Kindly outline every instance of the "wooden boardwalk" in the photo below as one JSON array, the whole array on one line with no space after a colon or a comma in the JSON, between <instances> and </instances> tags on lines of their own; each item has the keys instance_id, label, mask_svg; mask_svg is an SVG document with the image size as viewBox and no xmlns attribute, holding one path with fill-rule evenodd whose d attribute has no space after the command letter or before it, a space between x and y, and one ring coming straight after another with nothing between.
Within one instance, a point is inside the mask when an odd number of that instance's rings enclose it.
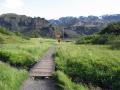
<instances>
[{"instance_id":1,"label":"wooden boardwalk","mask_svg":"<svg viewBox=\"0 0 120 90\"><path fill-rule=\"evenodd\" d=\"M23 84L20 89L21 90L57 90L55 86L55 82L50 78L49 79L47 78L40 78L43 77L49 77L53 75L51 74L53 74L55 70L55 66L53 57L52 57L55 52L55 46L51 46L53 47L50 47L48 51L44 54L40 61L31 69L29 74L30 76Z\"/></svg>"},{"instance_id":2,"label":"wooden boardwalk","mask_svg":"<svg viewBox=\"0 0 120 90\"><path fill-rule=\"evenodd\" d=\"M44 54L42 58L30 71L30 77L49 77L53 75L51 74L53 74L55 70L55 66L54 62L53 55L55 52L55 46L51 46L53 47L50 47L48 51Z\"/></svg>"}]
</instances>

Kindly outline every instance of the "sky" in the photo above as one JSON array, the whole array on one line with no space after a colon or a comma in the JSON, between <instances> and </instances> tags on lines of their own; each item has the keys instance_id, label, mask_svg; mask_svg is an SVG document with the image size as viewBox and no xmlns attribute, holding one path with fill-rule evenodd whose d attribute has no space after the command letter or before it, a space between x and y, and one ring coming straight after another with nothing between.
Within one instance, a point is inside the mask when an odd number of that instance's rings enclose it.
<instances>
[{"instance_id":1,"label":"sky","mask_svg":"<svg viewBox=\"0 0 120 90\"><path fill-rule=\"evenodd\" d=\"M70 16L78 17L81 16L95 15L98 16L108 14L120 14L120 0L0 0L0 14L11 13L15 13L17 14L30 16L35 17L42 17L48 19L57 19L61 17Z\"/></svg>"}]
</instances>

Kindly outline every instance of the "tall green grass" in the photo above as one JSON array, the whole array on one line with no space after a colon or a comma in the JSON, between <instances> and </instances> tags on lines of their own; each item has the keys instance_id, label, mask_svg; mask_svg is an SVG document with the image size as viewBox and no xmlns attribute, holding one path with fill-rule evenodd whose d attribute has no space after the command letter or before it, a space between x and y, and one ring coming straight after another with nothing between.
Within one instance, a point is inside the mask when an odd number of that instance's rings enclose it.
<instances>
[{"instance_id":1,"label":"tall green grass","mask_svg":"<svg viewBox=\"0 0 120 90\"><path fill-rule=\"evenodd\" d=\"M0 26L0 90L19 90L19 88L23 81L28 77L28 73L23 69L27 69L27 70L38 61L39 61L44 53L45 52L47 51L49 47L53 44L54 40L50 39L35 38L29 39L25 39L25 37L20 37L20 35L15 34L4 28L1 28ZM10 67L13 66L17 68L21 69L23 70L20 70ZM6 64L2 63L1 61L8 63ZM10 64L11 66L8 65Z\"/></svg>"},{"instance_id":2,"label":"tall green grass","mask_svg":"<svg viewBox=\"0 0 120 90\"><path fill-rule=\"evenodd\" d=\"M90 90L88 88L82 85L74 83L74 81L73 83L69 77L68 79L68 76L63 73L64 72L58 71L53 75L53 77L56 82L57 90Z\"/></svg>"},{"instance_id":3,"label":"tall green grass","mask_svg":"<svg viewBox=\"0 0 120 90\"><path fill-rule=\"evenodd\" d=\"M27 77L28 76L27 71L23 70L18 70L9 66L8 64L3 64L5 63L0 62L0 90L19 90L20 87L22 83Z\"/></svg>"},{"instance_id":4,"label":"tall green grass","mask_svg":"<svg viewBox=\"0 0 120 90\"><path fill-rule=\"evenodd\" d=\"M19 36L15 33L11 32L7 29L2 27L0 27L0 44L13 43L22 43L26 41L28 41L22 37Z\"/></svg>"},{"instance_id":5,"label":"tall green grass","mask_svg":"<svg viewBox=\"0 0 120 90\"><path fill-rule=\"evenodd\" d=\"M49 47L50 47L53 42L51 39L50 42L46 42L49 40L46 40L42 41L42 39L30 39L32 40L23 43L9 44L1 44L4 46L0 48L0 56L1 60L9 63L12 65L19 67L21 67L26 68L35 63L39 60L40 60L40 59L45 51L47 51Z\"/></svg>"},{"instance_id":6,"label":"tall green grass","mask_svg":"<svg viewBox=\"0 0 120 90\"><path fill-rule=\"evenodd\" d=\"M60 45L59 46L57 50L56 57L56 66L57 70L60 70L64 72L69 76L73 79L72 80L76 82L91 83L98 86L105 88L108 88L114 90L120 90L120 55L120 51L118 50L114 50L110 49L110 46L106 45L75 45L71 43L64 43Z\"/></svg>"},{"instance_id":7,"label":"tall green grass","mask_svg":"<svg viewBox=\"0 0 120 90\"><path fill-rule=\"evenodd\" d=\"M39 61L43 54L47 51L49 47L53 44L54 40L38 38L33 38L29 40L22 40L24 41L20 40L23 42L10 43L8 42L4 44L0 44L0 61L2 61L8 63L8 64L2 64L4 63L0 62L0 90L19 90L19 88L23 81L28 77L27 73L28 72L24 70L23 69L29 69L32 65L38 61ZM9 66L9 64L13 66L17 68L21 68L22 70L19 70L16 69Z\"/></svg>"}]
</instances>

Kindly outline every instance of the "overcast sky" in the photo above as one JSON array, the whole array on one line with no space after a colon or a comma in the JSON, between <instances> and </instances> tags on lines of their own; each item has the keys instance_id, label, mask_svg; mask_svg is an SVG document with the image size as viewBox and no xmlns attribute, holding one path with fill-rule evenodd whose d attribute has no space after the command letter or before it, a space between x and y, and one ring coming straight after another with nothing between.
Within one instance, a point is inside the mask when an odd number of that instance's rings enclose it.
<instances>
[{"instance_id":1,"label":"overcast sky","mask_svg":"<svg viewBox=\"0 0 120 90\"><path fill-rule=\"evenodd\" d=\"M96 15L98 16L106 14L120 14L120 0L0 0L0 14L7 13L12 13L23 14L29 16L33 16L31 17L38 16L43 17L47 19L56 19L60 17L69 16L77 16L75 17L81 16Z\"/></svg>"}]
</instances>

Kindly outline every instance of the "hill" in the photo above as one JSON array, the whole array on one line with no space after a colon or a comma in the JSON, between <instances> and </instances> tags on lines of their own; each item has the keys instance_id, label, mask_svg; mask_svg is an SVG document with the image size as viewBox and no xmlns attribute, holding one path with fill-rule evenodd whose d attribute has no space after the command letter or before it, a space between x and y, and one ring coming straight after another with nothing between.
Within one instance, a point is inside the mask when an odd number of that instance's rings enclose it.
<instances>
[{"instance_id":1,"label":"hill","mask_svg":"<svg viewBox=\"0 0 120 90\"><path fill-rule=\"evenodd\" d=\"M23 15L19 15L11 13L6 14L0 15L0 26L2 26L8 28L10 31L15 32L21 33L26 36L37 37L42 36L47 37L45 36L50 37L51 37L53 32L53 27L46 19L38 17L34 17L34 18Z\"/></svg>"},{"instance_id":2,"label":"hill","mask_svg":"<svg viewBox=\"0 0 120 90\"><path fill-rule=\"evenodd\" d=\"M7 28L11 31L16 33L21 34L24 36L35 37L53 37L53 39L55 35L54 34L56 30L61 32L62 34L62 38L64 34L64 38L75 38L80 36L81 35L90 35L94 33L99 32L104 28L110 23L112 22L116 22L120 21L120 14L109 15L97 16L92 16L84 17L86 16L81 16L77 18L78 17L62 17L57 20L47 20L43 18L37 17L32 18L32 17L27 16L23 15L19 15L11 13L7 13L9 14L4 14L0 15L0 26Z\"/></svg>"},{"instance_id":3,"label":"hill","mask_svg":"<svg viewBox=\"0 0 120 90\"><path fill-rule=\"evenodd\" d=\"M28 38L22 37L16 33L14 33L5 28L1 27L0 28L0 44L13 43L21 43L27 41L25 40L30 38Z\"/></svg>"},{"instance_id":4,"label":"hill","mask_svg":"<svg viewBox=\"0 0 120 90\"><path fill-rule=\"evenodd\" d=\"M75 36L80 35L90 35L96 32L99 32L100 31L107 26L107 24L111 23L112 22L116 22L120 21L120 14L115 14L111 15L107 15L99 16L100 17L96 16L92 16L84 17L86 16L81 16L77 18L78 17L64 17L60 18L57 20L50 20L48 21L52 23L51 24L60 26L64 26L65 27L64 32L65 30L65 35L68 36L72 36L70 35L74 36L77 35ZM69 32L74 32L74 35L71 35L73 34Z\"/></svg>"}]
</instances>

